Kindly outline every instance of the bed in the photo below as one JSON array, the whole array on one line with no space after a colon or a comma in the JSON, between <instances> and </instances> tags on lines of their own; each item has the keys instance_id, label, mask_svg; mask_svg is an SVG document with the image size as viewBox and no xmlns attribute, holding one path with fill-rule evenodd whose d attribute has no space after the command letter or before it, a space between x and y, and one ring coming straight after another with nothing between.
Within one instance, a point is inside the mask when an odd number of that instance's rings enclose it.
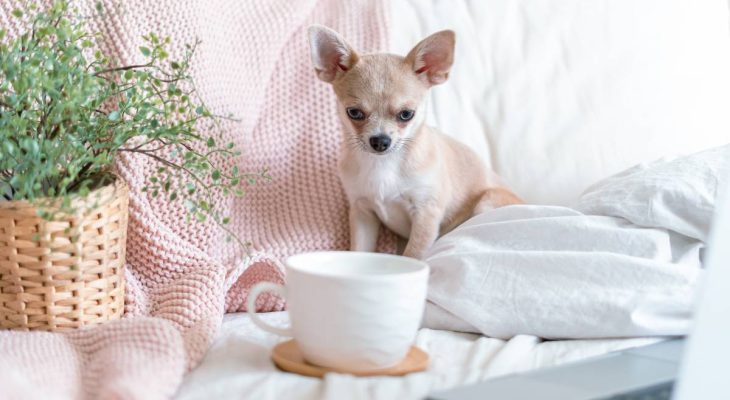
<instances>
[{"instance_id":1,"label":"bed","mask_svg":"<svg viewBox=\"0 0 730 400\"><path fill-rule=\"evenodd\" d=\"M637 164L672 154L686 154L730 142L730 113L725 112L730 100L730 70L727 3L723 0L702 2L680 1L577 1L543 2L495 0L483 1L392 0L389 4L390 48L401 55L427 34L446 27L457 31L457 60L448 83L435 89L429 107L429 121L470 146L530 203L563 207L580 205L580 194L597 181ZM531 335L499 330L491 337L457 330L480 331L478 318L453 318L462 309L430 305L424 328L419 331L417 344L430 353L432 362L427 371L402 378L361 378L331 373L323 379L306 378L278 371L269 359L270 348L283 339L258 330L244 313L227 314L215 341L200 365L187 375L175 398L181 399L217 398L298 399L419 399L431 391L482 380L499 375L555 365L624 348L647 344L686 331L690 317L688 300L672 311L672 324L635 332L643 338L611 338L611 329L566 341L560 337L579 337L580 327L568 332L556 330L555 340L543 340L549 321L534 329ZM265 315L268 320L285 324L284 312ZM694 275L681 285L694 284ZM681 297L692 300L690 291Z\"/></svg>"}]
</instances>

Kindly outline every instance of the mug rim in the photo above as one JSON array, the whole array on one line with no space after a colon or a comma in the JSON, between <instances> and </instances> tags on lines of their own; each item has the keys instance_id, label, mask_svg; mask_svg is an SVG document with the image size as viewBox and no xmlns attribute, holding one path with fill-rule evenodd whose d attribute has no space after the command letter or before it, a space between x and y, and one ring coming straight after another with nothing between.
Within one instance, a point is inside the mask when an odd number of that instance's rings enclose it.
<instances>
[{"instance_id":1,"label":"mug rim","mask_svg":"<svg viewBox=\"0 0 730 400\"><path fill-rule=\"evenodd\" d=\"M351 251L328 251L314 251L301 253L287 257L284 264L287 268L302 274L320 278L329 278L343 280L372 281L394 280L418 276L424 274L428 275L430 269L427 263L421 260L394 254L369 252ZM296 265L300 258L322 256L324 255L331 255L343 257L362 257L362 256L384 260L392 260L401 263L409 264L415 267L407 271L397 271L392 273L382 274L342 274L324 273L321 271L316 271Z\"/></svg>"}]
</instances>

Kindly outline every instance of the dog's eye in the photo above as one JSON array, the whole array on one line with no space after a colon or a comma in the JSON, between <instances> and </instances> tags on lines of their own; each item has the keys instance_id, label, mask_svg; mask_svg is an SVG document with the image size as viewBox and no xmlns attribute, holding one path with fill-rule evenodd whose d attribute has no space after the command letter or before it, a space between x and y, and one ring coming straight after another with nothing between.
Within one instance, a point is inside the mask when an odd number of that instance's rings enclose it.
<instances>
[{"instance_id":1,"label":"dog's eye","mask_svg":"<svg viewBox=\"0 0 730 400\"><path fill-rule=\"evenodd\" d=\"M412 119L415 113L415 111L411 110L402 110L397 116L400 121L408 121Z\"/></svg>"},{"instance_id":2,"label":"dog's eye","mask_svg":"<svg viewBox=\"0 0 730 400\"><path fill-rule=\"evenodd\" d=\"M346 110L348 117L354 120L362 120L366 117L363 111L357 108L351 107L352 108L347 108Z\"/></svg>"}]
</instances>

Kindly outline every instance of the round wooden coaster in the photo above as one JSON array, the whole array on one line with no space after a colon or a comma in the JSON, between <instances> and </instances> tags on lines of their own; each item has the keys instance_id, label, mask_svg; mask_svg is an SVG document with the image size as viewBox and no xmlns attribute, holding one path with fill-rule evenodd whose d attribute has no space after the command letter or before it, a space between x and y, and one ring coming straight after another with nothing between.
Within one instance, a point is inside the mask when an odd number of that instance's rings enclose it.
<instances>
[{"instance_id":1,"label":"round wooden coaster","mask_svg":"<svg viewBox=\"0 0 730 400\"><path fill-rule=\"evenodd\" d=\"M285 371L313 377L323 377L324 374L332 372L349 374L357 376L375 376L379 375L394 376L401 376L410 373L423 371L428 367L429 357L427 353L413 345L404 360L399 364L391 368L359 372L355 372L331 368L316 366L305 361L303 356L298 347L296 341L292 339L281 343L275 346L272 351L272 359L277 367Z\"/></svg>"}]
</instances>

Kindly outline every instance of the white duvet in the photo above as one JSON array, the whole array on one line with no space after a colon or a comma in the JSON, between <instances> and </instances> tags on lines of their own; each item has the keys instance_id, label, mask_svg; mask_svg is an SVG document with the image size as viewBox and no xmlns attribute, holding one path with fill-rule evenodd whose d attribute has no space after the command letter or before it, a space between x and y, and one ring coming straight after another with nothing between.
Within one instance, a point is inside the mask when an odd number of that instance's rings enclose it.
<instances>
[{"instance_id":1,"label":"white duvet","mask_svg":"<svg viewBox=\"0 0 730 400\"><path fill-rule=\"evenodd\" d=\"M529 334L547 338L591 338L683 335L690 324L696 282L701 273L701 258L710 227L718 189L729 173L730 149L729 145L685 157L640 165L594 185L580 199L575 209L553 206L514 206L493 210L475 217L437 241L426 259L432 269L428 299L435 305L427 310L427 324L434 327L474 331L493 337L508 338L518 334Z\"/></svg>"}]
</instances>

